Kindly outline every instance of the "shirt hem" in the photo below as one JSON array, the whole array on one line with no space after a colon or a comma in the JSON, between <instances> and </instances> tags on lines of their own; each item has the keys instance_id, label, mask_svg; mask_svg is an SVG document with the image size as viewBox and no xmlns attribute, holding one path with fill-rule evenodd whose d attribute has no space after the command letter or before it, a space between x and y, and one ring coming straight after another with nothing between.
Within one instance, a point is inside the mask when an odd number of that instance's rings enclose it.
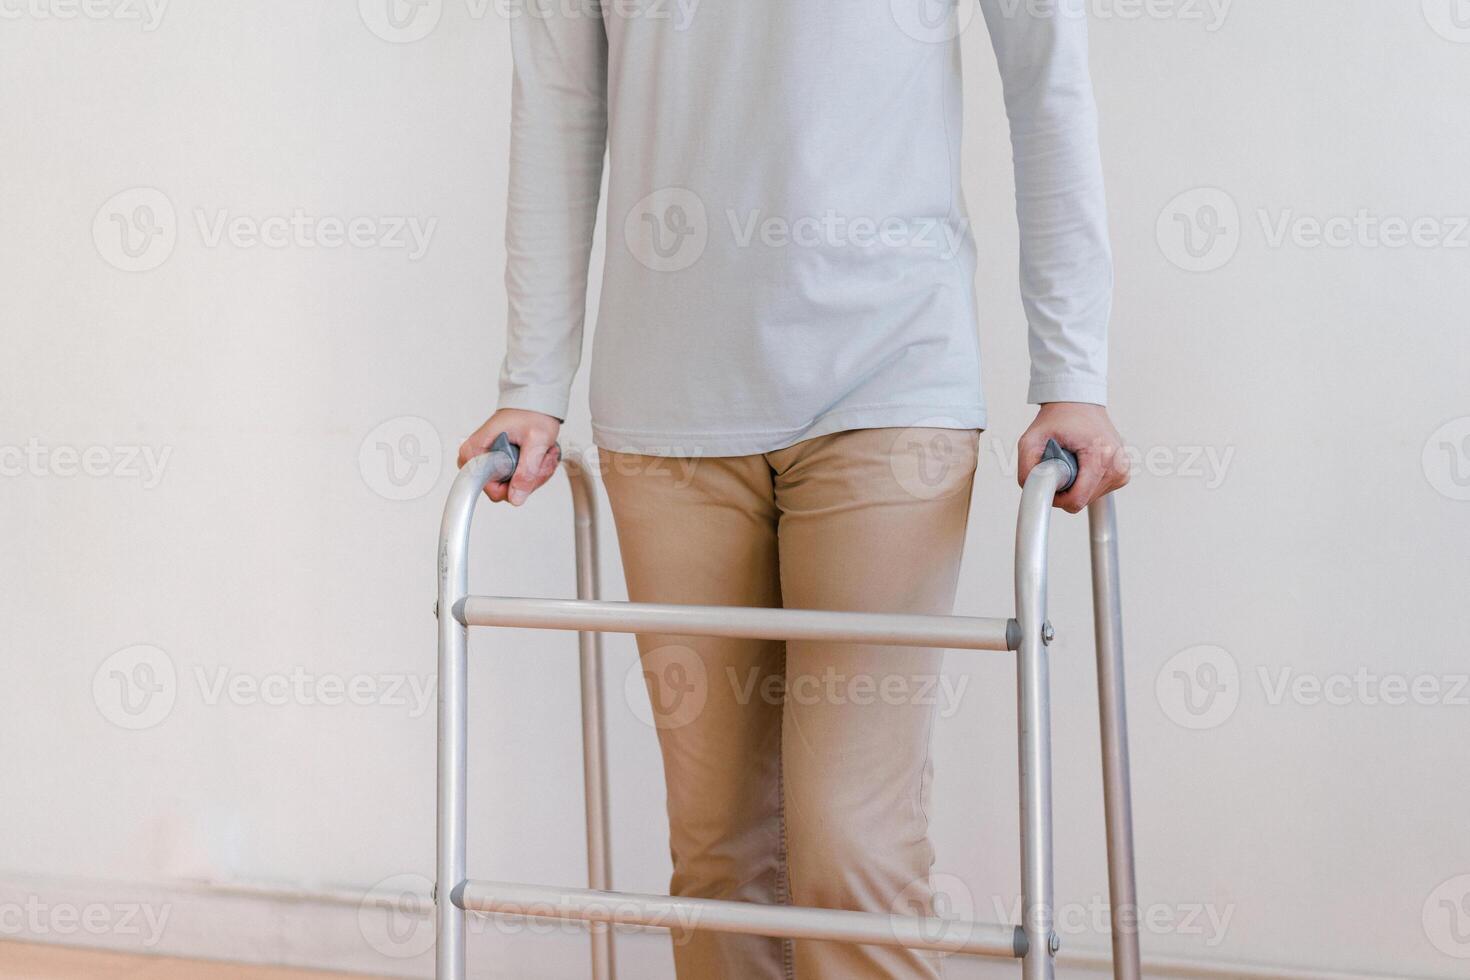
<instances>
[{"instance_id":1,"label":"shirt hem","mask_svg":"<svg viewBox=\"0 0 1470 980\"><path fill-rule=\"evenodd\" d=\"M672 457L722 457L757 455L780 450L810 439L845 431L876 428L903 428L916 427L982 431L987 425L987 414L984 405L969 404L960 406L904 405L869 406L836 411L822 416L805 426L796 429L749 432L685 432L632 430L593 423L593 441L600 449L627 454Z\"/></svg>"}]
</instances>

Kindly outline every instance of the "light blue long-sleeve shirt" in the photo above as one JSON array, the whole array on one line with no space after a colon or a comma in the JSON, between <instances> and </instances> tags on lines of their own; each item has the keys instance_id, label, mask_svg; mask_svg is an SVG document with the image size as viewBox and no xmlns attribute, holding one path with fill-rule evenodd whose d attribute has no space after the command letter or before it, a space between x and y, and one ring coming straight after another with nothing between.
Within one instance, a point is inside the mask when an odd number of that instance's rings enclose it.
<instances>
[{"instance_id":1,"label":"light blue long-sleeve shirt","mask_svg":"<svg viewBox=\"0 0 1470 980\"><path fill-rule=\"evenodd\" d=\"M564 418L581 351L589 263L606 152L609 169L604 276L593 353L591 403L596 443L618 451L686 456L754 454L839 430L925 424L959 428L985 428L974 298L974 248L961 188L962 88L958 28L963 11L931 0L530 0L511 9L514 73L507 281L510 310L500 404ZM1030 400L1104 403L1112 271L1084 15L1065 0L979 0L1000 66L1015 161L1022 297L1030 332Z\"/></svg>"}]
</instances>

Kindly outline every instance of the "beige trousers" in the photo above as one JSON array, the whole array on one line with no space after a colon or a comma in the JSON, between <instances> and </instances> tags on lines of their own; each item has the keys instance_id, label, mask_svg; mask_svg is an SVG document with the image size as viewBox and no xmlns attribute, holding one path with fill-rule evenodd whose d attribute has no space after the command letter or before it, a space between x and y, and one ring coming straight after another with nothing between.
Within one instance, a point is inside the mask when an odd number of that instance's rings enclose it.
<instances>
[{"instance_id":1,"label":"beige trousers","mask_svg":"<svg viewBox=\"0 0 1470 980\"><path fill-rule=\"evenodd\" d=\"M943 652L922 649L646 635L637 639L665 767L673 864L672 895L906 914L932 914L932 848L928 834L929 749ZM630 598L637 601L941 614L952 612L978 449L979 432L941 429L869 429L832 434L764 455L678 460L605 452L604 476L617 528ZM693 932L675 936L675 964L679 980L931 980L941 975L938 955L895 948Z\"/></svg>"}]
</instances>

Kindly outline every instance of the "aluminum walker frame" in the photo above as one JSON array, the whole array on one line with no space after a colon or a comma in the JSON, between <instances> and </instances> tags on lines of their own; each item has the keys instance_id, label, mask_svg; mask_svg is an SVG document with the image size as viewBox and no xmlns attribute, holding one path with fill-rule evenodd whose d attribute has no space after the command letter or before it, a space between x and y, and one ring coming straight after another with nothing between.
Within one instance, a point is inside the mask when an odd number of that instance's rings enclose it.
<instances>
[{"instance_id":1,"label":"aluminum walker frame","mask_svg":"<svg viewBox=\"0 0 1470 980\"><path fill-rule=\"evenodd\" d=\"M1055 497L1076 479L1076 459L1053 444L1025 482L1019 512L1015 565L1016 615L1013 619L607 602L599 600L595 478L577 459L566 459L574 508L578 599L485 598L468 594L469 532L474 509L487 483L508 480L515 467L517 451L502 435L488 453L468 462L453 483L442 524L438 558L438 794L436 902L436 980L466 980L465 911L600 923L591 929L592 980L614 980L612 923L669 929L675 923L703 930L917 948L1020 959L1022 980L1053 980L1059 942L1054 931L1051 739L1048 649L1054 635L1046 617L1049 526ZM1022 922L1014 925L612 892L611 883L601 652L601 632L701 635L1009 651L1017 654ZM466 879L467 788L467 635L470 625L579 631L589 889L582 890ZM1115 510L1112 496L1091 504L1089 517L1114 972L1116 980L1140 978Z\"/></svg>"}]
</instances>

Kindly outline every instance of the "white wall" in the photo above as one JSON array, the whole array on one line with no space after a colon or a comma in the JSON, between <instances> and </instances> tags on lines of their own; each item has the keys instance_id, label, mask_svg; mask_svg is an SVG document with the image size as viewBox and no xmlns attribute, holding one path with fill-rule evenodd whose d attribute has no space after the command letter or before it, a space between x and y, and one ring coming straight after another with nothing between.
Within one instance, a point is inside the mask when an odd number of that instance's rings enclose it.
<instances>
[{"instance_id":1,"label":"white wall","mask_svg":"<svg viewBox=\"0 0 1470 980\"><path fill-rule=\"evenodd\" d=\"M119 923L128 900L177 912L182 924L149 947L423 974L417 948L326 924L373 884L425 886L433 852L433 544L458 440L490 410L504 327L501 276L509 74L505 16L479 0L443 0L439 23L417 43L391 43L378 5L257 3L0 0L0 330L0 541L0 768L7 804L0 808L1 931L66 942L150 945ZM1463 976L1470 938L1470 837L1465 832L1470 463L1469 184L1470 11L1464 1L1299 0L1292 4L1095 0L1094 50L1118 262L1114 415L1149 464L1121 500L1141 893L1161 918L1144 947L1161 958L1433 977ZM574 649L564 636L475 638L472 872L479 877L581 881ZM1008 563L1017 493L1008 463L1026 421L1008 150L984 28L966 31L970 103L967 190L981 240L982 329L993 423L976 498L960 611L999 615L1010 605ZM937 733L940 862L988 919L1016 893L1012 669L1001 659L951 657L950 672L971 686ZM1059 897L1068 915L1105 897L1083 525L1059 522L1054 593ZM659 891L668 873L656 745L622 696L632 646L611 640L609 672L617 876L621 887ZM484 514L474 542L476 591L560 595L571 591L567 488L558 483L518 513ZM427 234L427 247L243 247L212 236L222 214L249 227L302 210L317 233L362 216L374 241L402 219ZM263 886L304 901L271 919L197 920L220 884ZM577 976L522 938L493 934L508 976ZM109 900L96 931L65 926L85 894L176 896ZM124 254L114 214L163 230L139 256ZM1361 216L1337 246L1312 241L1310 223ZM1385 248L1383 218L1418 222L1419 244ZM663 947L639 938L641 976L668 976ZM1069 948L1102 950L1096 927L1063 923ZM585 389L579 387L567 443L586 445ZM355 685L365 704L322 703L336 682ZM1329 683L1330 699L1278 685L1283 677ZM1422 703L1395 704L1395 677L1417 686ZM1214 678L1224 691L1212 702L1185 680ZM610 541L606 578L621 590Z\"/></svg>"}]
</instances>

